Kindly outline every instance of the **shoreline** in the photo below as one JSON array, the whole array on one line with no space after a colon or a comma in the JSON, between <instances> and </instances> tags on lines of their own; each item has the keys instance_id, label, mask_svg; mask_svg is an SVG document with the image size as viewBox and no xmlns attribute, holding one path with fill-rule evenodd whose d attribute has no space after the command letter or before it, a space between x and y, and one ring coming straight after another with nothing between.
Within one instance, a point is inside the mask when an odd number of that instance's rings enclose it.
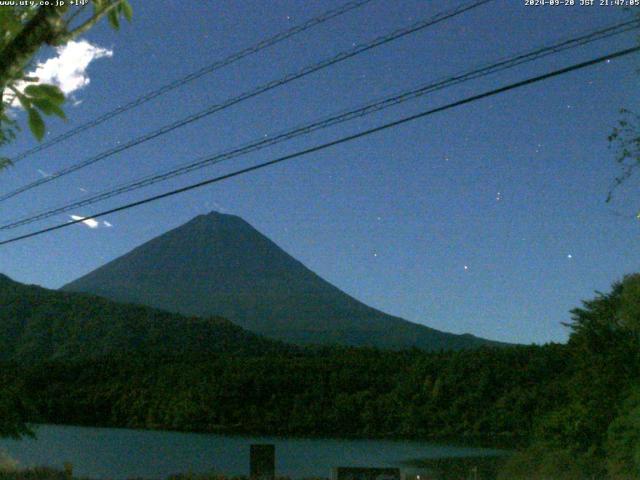
<instances>
[{"instance_id":1,"label":"shoreline","mask_svg":"<svg viewBox=\"0 0 640 480\"><path fill-rule=\"evenodd\" d=\"M256 430L227 427L222 427L218 429L202 429L196 430L171 428L162 426L154 427L113 425L103 424L81 424L46 422L33 422L28 425L37 434L37 426L47 426L95 429L108 429L130 431L200 435L207 435L226 436L234 438L251 437L261 437L279 440L307 440L362 441L382 441L424 443L436 445L445 445L460 448L472 448L504 451L505 455L514 451L518 445L527 440L510 434L492 436L472 435L455 436L437 435L422 436L372 435L329 435L309 433L305 434L282 432L278 433Z\"/></svg>"}]
</instances>

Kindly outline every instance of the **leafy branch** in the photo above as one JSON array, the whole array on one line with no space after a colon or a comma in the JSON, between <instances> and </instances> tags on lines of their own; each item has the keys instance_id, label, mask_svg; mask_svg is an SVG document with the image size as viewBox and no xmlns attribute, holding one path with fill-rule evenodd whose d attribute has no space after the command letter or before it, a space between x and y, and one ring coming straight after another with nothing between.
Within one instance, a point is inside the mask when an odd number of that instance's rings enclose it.
<instances>
[{"instance_id":1,"label":"leafy branch","mask_svg":"<svg viewBox=\"0 0 640 480\"><path fill-rule=\"evenodd\" d=\"M76 26L71 25L83 13L83 7L78 7L72 12L69 4L54 6L16 6L0 8L0 69L0 91L2 98L0 109L0 146L6 145L15 139L20 128L18 123L8 112L17 100L27 114L29 129L39 142L45 135L45 125L43 117L54 115L64 119L65 115L62 109L65 97L61 90L53 85L39 84L38 79L25 75L25 71L42 46L61 46L89 30L105 17L114 29L119 29L121 16L131 22L133 12L128 0L92 0L93 12ZM12 164L9 158L0 157L0 169Z\"/></svg>"},{"instance_id":2,"label":"leafy branch","mask_svg":"<svg viewBox=\"0 0 640 480\"><path fill-rule=\"evenodd\" d=\"M640 116L632 111L625 109L621 109L622 118L609 136L610 147L615 151L615 161L619 166L621 171L619 175L614 179L614 183L608 193L607 202L612 200L615 190L631 177L637 168L640 167Z\"/></svg>"}]
</instances>

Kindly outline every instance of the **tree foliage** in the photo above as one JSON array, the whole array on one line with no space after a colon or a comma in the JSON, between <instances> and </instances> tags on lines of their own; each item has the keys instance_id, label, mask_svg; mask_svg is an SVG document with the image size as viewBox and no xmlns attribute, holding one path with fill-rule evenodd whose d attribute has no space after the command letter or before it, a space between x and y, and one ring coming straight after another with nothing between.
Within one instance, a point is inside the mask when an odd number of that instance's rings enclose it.
<instances>
[{"instance_id":1,"label":"tree foliage","mask_svg":"<svg viewBox=\"0 0 640 480\"><path fill-rule=\"evenodd\" d=\"M621 112L622 117L609 136L610 147L612 148L615 154L615 161L619 169L619 173L614 180L614 185L610 190L607 197L607 202L611 201L615 190L633 175L637 168L640 167L640 115L627 109L622 109Z\"/></svg>"},{"instance_id":2,"label":"tree foliage","mask_svg":"<svg viewBox=\"0 0 640 480\"><path fill-rule=\"evenodd\" d=\"M116 356L70 361L57 360L25 367L21 374L26 380L40 416L37 421L93 425L170 429L192 431L302 435L428 438L465 437L472 439L503 438L512 442L527 436L537 415L559 406L561 398L548 395L549 382L544 381L562 366L563 351L555 346L439 353L411 352L390 352L353 348L329 348L257 355L211 354Z\"/></svg>"},{"instance_id":3,"label":"tree foliage","mask_svg":"<svg viewBox=\"0 0 640 480\"><path fill-rule=\"evenodd\" d=\"M557 475L557 478L600 478L629 479L640 477L640 465L638 453L640 442L640 339L639 331L640 316L640 274L626 276L622 282L616 282L609 293L600 293L593 299L583 302L583 306L572 311L572 320L568 325L572 331L568 345L569 365L565 372L564 387L566 400L561 407L547 412L538 418L531 433L532 448L513 459L512 468L541 473L548 463L530 463L526 458L541 459L535 452L541 449L549 454L574 459L573 467L578 467L579 477Z\"/></svg>"},{"instance_id":4,"label":"tree foliage","mask_svg":"<svg viewBox=\"0 0 640 480\"><path fill-rule=\"evenodd\" d=\"M625 400L619 414L608 428L606 446L608 470L613 478L633 478L640 475L640 385L635 385Z\"/></svg>"}]
</instances>

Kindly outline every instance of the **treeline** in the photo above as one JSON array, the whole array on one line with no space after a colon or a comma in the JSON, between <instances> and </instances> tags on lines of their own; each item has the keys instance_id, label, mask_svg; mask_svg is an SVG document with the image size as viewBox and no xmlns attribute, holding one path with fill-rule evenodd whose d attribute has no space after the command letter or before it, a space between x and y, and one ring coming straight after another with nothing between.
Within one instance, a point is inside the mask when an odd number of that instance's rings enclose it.
<instances>
[{"instance_id":1,"label":"treeline","mask_svg":"<svg viewBox=\"0 0 640 480\"><path fill-rule=\"evenodd\" d=\"M351 348L269 349L198 353L191 351L137 355L118 354L1 366L0 416L12 415L16 426L21 418L41 422L197 431L305 435L433 438L497 439L521 450L505 466L503 479L534 478L575 479L589 478L640 479L640 276L632 276L615 285L609 294L600 294L574 311L568 326L572 332L567 345L525 346L431 353L416 350L395 352Z\"/></svg>"},{"instance_id":2,"label":"treeline","mask_svg":"<svg viewBox=\"0 0 640 480\"><path fill-rule=\"evenodd\" d=\"M52 362L23 369L21 374L39 413L38 421L93 425L156 428L212 432L230 431L248 433L384 437L488 437L495 436L526 437L538 415L562 405L562 384L548 381L568 364L565 348L558 346L482 350L441 354L427 354L417 351L397 353L355 349L325 350L294 355L276 355L253 357L221 355L217 356L106 358L71 363Z\"/></svg>"}]
</instances>

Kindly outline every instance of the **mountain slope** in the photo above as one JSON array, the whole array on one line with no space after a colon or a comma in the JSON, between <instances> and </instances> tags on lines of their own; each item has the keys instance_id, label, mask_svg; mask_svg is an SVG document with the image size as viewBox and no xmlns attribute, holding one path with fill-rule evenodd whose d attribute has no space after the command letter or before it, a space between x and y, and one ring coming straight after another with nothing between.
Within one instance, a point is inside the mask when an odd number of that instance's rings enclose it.
<instances>
[{"instance_id":1,"label":"mountain slope","mask_svg":"<svg viewBox=\"0 0 640 480\"><path fill-rule=\"evenodd\" d=\"M389 315L361 303L324 280L293 258L239 217L212 212L208 215L203 215L136 248L130 252L65 286L62 290L86 292L125 302L137 303L187 315L204 316L219 315L249 330L274 338L300 344L310 343L377 346L383 348L461 349L494 343L468 335L456 335L442 332Z\"/></svg>"},{"instance_id":2,"label":"mountain slope","mask_svg":"<svg viewBox=\"0 0 640 480\"><path fill-rule=\"evenodd\" d=\"M60 292L18 283L0 274L0 360L32 361L62 358L85 358L105 355L139 353L167 354L200 353L259 354L284 350L290 347L260 337L244 330L223 318L190 318L137 305L119 304L106 299L85 294Z\"/></svg>"}]
</instances>

